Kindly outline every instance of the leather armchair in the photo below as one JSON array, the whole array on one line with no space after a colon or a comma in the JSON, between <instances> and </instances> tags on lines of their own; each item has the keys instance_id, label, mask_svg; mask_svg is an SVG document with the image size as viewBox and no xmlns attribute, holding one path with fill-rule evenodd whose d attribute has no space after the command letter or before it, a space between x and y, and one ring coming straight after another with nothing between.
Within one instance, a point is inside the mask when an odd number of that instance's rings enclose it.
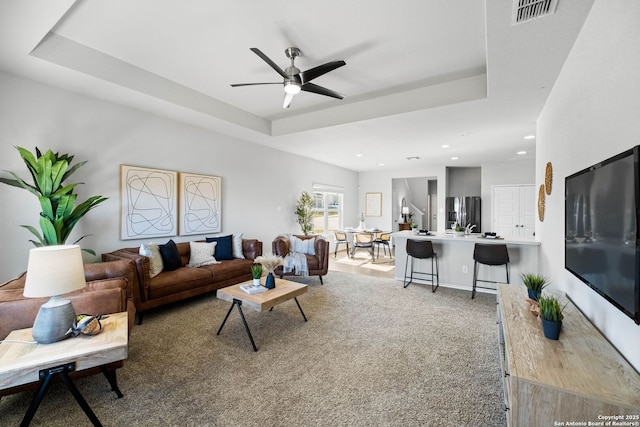
<instances>
[{"instance_id":1,"label":"leather armchair","mask_svg":"<svg viewBox=\"0 0 640 427\"><path fill-rule=\"evenodd\" d=\"M302 240L315 239L314 248L315 255L305 255L307 260L308 272L310 276L318 275L321 284L323 284L322 276L326 275L328 271L329 251L329 243L324 237L317 235L294 235ZM291 252L290 247L290 239L286 236L282 235L277 237L272 243L272 250L274 255L284 257ZM284 273L283 267L279 266L273 273L279 277L295 275L295 272Z\"/></svg>"}]
</instances>

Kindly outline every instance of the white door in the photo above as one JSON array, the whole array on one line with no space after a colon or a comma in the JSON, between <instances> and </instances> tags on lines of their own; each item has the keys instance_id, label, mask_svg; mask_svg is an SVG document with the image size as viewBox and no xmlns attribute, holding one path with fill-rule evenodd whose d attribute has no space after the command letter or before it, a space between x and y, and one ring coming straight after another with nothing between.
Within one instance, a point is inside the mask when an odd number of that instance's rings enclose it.
<instances>
[{"instance_id":1,"label":"white door","mask_svg":"<svg viewBox=\"0 0 640 427\"><path fill-rule=\"evenodd\" d=\"M492 189L492 207L493 227L492 231L503 237L532 236L535 228L535 185L516 185L514 186L494 186Z\"/></svg>"},{"instance_id":2,"label":"white door","mask_svg":"<svg viewBox=\"0 0 640 427\"><path fill-rule=\"evenodd\" d=\"M520 211L519 215L520 219L520 235L522 236L533 237L535 232L535 221L537 209L536 200L536 191L534 185L526 185L521 187L520 196Z\"/></svg>"}]
</instances>

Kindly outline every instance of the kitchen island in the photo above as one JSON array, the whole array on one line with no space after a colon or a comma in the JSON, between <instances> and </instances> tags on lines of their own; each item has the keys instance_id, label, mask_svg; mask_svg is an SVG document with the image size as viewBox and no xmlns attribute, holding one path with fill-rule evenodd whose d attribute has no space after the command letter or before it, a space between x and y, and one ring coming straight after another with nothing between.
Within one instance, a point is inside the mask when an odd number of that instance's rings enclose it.
<instances>
[{"instance_id":1,"label":"kitchen island","mask_svg":"<svg viewBox=\"0 0 640 427\"><path fill-rule=\"evenodd\" d=\"M457 236L447 233L435 233L427 236L415 234L411 231L400 231L392 234L393 241L395 248L395 279L402 281L405 273L406 253L406 239L423 240L429 240L433 242L434 250L438 254L439 268L439 280L441 286L469 290L471 295L473 276L473 252L475 243L492 244L506 244L510 259L509 269L510 273L510 282L522 284L521 273L539 273L539 252L540 242L530 238L522 238L514 237L502 239L495 239L483 238L481 234L475 233L463 236ZM505 266L494 266L480 265L478 274L480 279L506 282ZM431 264L430 260L415 260L414 271L430 271ZM421 283L431 283L425 280L421 280L414 275L414 282ZM479 283L479 286L494 286L489 283ZM478 288L477 292L485 292L485 289Z\"/></svg>"}]
</instances>

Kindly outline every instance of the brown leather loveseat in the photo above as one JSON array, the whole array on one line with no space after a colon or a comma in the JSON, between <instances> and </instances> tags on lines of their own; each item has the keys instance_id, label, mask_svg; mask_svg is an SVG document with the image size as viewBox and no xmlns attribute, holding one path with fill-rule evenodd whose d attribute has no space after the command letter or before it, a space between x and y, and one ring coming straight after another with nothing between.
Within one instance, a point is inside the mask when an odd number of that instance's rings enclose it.
<instances>
[{"instance_id":1,"label":"brown leather loveseat","mask_svg":"<svg viewBox=\"0 0 640 427\"><path fill-rule=\"evenodd\" d=\"M322 285L323 283L322 276L326 275L328 271L329 251L329 242L321 236L317 235L292 235L304 242L310 239L314 239L313 248L315 254L304 254L306 259L309 276L317 275L319 278ZM272 250L274 254L285 258L288 253L293 252L290 241L290 236L284 235L279 235L272 243ZM285 273L283 267L279 266L273 273L280 277L296 275L295 271Z\"/></svg>"},{"instance_id":2,"label":"brown leather loveseat","mask_svg":"<svg viewBox=\"0 0 640 427\"><path fill-rule=\"evenodd\" d=\"M129 318L129 330L132 329L135 310L132 297L133 293L133 284L136 280L133 262L126 260L117 261L88 264L84 264L85 276L88 285L81 290L66 294L65 298L71 301L76 313L97 314L106 314L127 311ZM48 298L28 298L23 296L24 287L26 276L26 271L16 278L0 285L0 339L4 339L13 330L32 327L38 311L43 303L47 302Z\"/></svg>"},{"instance_id":3,"label":"brown leather loveseat","mask_svg":"<svg viewBox=\"0 0 640 427\"><path fill-rule=\"evenodd\" d=\"M212 291L252 279L250 267L254 259L262 254L262 242L255 239L242 239L242 252L245 259L237 258L222 261L218 264L207 265L193 268L187 266L190 259L190 242L176 243L181 260L181 266L174 270L161 272L152 278L150 272L150 258L139 254L139 247L125 248L101 255L104 261L126 259L134 261L136 269L136 280L134 284L133 295L137 316L137 324L141 324L144 312L150 309Z\"/></svg>"}]
</instances>

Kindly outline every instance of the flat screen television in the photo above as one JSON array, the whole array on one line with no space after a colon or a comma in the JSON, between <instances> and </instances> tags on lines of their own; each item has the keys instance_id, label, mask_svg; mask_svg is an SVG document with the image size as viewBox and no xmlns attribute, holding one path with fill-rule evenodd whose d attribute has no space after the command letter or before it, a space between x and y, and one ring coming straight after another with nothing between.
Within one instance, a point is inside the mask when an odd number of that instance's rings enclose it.
<instances>
[{"instance_id":1,"label":"flat screen television","mask_svg":"<svg viewBox=\"0 0 640 427\"><path fill-rule=\"evenodd\" d=\"M640 230L640 175L639 166L640 145L565 178L565 268L620 310L640 325L640 252L638 231Z\"/></svg>"}]
</instances>

